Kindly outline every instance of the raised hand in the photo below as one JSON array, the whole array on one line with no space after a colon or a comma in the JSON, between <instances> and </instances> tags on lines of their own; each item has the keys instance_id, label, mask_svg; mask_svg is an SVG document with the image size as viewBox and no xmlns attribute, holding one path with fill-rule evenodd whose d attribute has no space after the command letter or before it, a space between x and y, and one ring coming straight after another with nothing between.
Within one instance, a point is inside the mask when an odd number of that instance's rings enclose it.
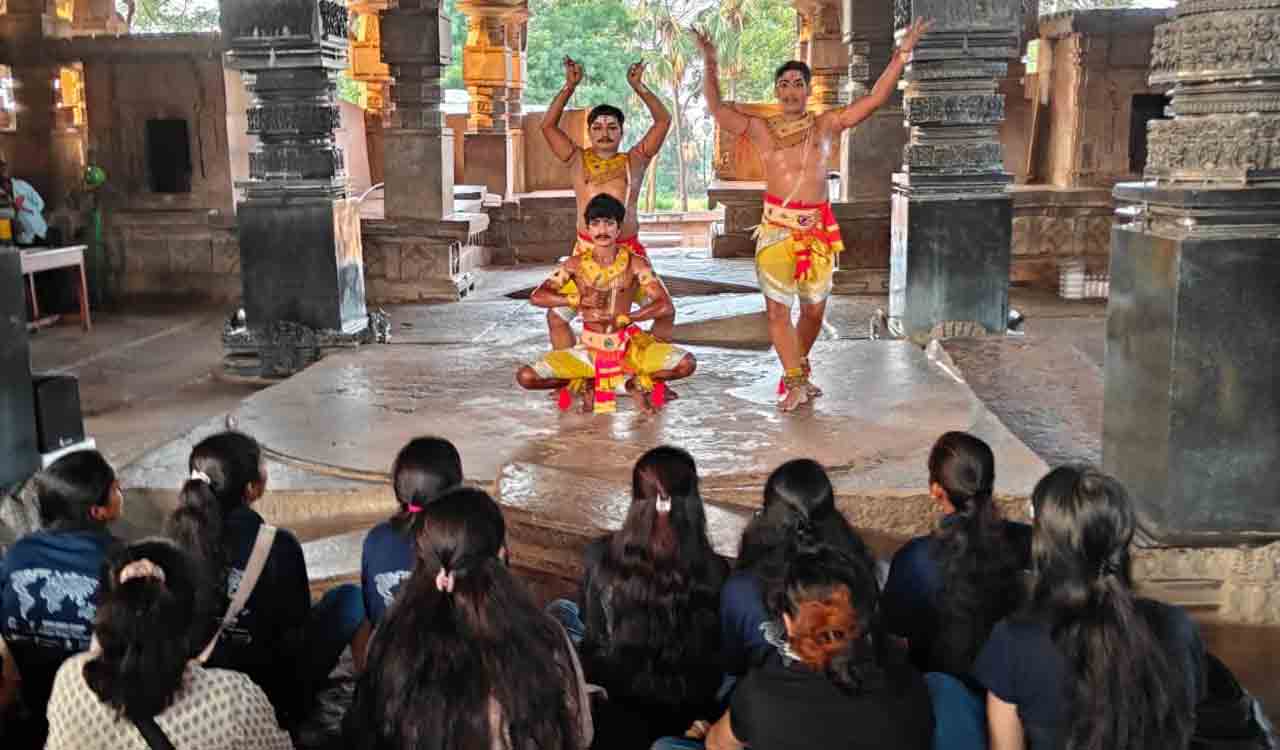
<instances>
[{"instance_id":1,"label":"raised hand","mask_svg":"<svg viewBox=\"0 0 1280 750\"><path fill-rule=\"evenodd\" d=\"M708 32L704 29L700 29L696 27L690 27L689 32L703 55L705 61L714 62L718 60L718 52Z\"/></svg>"},{"instance_id":2,"label":"raised hand","mask_svg":"<svg viewBox=\"0 0 1280 750\"><path fill-rule=\"evenodd\" d=\"M928 32L934 25L935 21L932 19L926 20L922 18L916 18L907 32L904 36L899 48L899 52L904 53L910 53L914 48L924 34Z\"/></svg>"},{"instance_id":3,"label":"raised hand","mask_svg":"<svg viewBox=\"0 0 1280 750\"><path fill-rule=\"evenodd\" d=\"M643 81L643 77L647 63L642 62L638 62L629 66L627 74L627 81L634 90L638 91L642 89L644 85Z\"/></svg>"},{"instance_id":4,"label":"raised hand","mask_svg":"<svg viewBox=\"0 0 1280 750\"><path fill-rule=\"evenodd\" d=\"M576 88L582 80L584 76L584 72L582 66L571 58L566 56L563 62L565 70L566 87Z\"/></svg>"}]
</instances>

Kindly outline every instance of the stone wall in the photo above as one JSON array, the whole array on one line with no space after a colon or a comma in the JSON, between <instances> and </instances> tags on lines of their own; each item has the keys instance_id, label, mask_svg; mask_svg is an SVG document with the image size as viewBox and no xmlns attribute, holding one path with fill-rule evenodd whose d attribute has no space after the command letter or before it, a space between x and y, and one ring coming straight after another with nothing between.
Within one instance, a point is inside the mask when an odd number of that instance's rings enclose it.
<instances>
[{"instance_id":1,"label":"stone wall","mask_svg":"<svg viewBox=\"0 0 1280 750\"><path fill-rule=\"evenodd\" d=\"M1103 188L1067 190L1046 186L1027 185L1013 187L1013 226L1011 282L1057 289L1059 265L1068 258L1079 258L1085 260L1087 272L1106 272L1109 266L1113 201L1109 190Z\"/></svg>"},{"instance_id":2,"label":"stone wall","mask_svg":"<svg viewBox=\"0 0 1280 750\"><path fill-rule=\"evenodd\" d=\"M240 297L239 251L235 238L234 202L226 86L218 40L214 35L191 35L181 40L162 37L121 38L84 61L90 153L108 175L107 187L100 193L104 217L111 294L184 296L194 299L226 301ZM191 181L189 193L152 193L147 167L146 125L149 119L181 119L188 123Z\"/></svg>"}]
</instances>

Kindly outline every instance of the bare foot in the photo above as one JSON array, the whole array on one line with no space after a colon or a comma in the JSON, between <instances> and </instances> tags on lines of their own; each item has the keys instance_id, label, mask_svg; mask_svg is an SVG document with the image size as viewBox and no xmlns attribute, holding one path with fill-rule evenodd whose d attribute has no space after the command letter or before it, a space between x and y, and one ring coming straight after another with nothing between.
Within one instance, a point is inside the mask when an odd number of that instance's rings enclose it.
<instances>
[{"instance_id":1,"label":"bare foot","mask_svg":"<svg viewBox=\"0 0 1280 750\"><path fill-rule=\"evenodd\" d=\"M798 386L789 389L784 397L779 403L779 409L784 412L789 413L794 411L799 407L809 401L809 392L807 386Z\"/></svg>"},{"instance_id":2,"label":"bare foot","mask_svg":"<svg viewBox=\"0 0 1280 750\"><path fill-rule=\"evenodd\" d=\"M678 393L668 384L665 389L665 400L668 402L674 401L679 399Z\"/></svg>"},{"instance_id":3,"label":"bare foot","mask_svg":"<svg viewBox=\"0 0 1280 750\"><path fill-rule=\"evenodd\" d=\"M657 409L653 405L648 394L641 388L636 387L634 388L628 388L628 392L632 399L638 411L645 415L652 415L657 413Z\"/></svg>"},{"instance_id":4,"label":"bare foot","mask_svg":"<svg viewBox=\"0 0 1280 750\"><path fill-rule=\"evenodd\" d=\"M825 394L822 389L814 383L810 382L806 386L809 399L816 399L821 397Z\"/></svg>"}]
</instances>

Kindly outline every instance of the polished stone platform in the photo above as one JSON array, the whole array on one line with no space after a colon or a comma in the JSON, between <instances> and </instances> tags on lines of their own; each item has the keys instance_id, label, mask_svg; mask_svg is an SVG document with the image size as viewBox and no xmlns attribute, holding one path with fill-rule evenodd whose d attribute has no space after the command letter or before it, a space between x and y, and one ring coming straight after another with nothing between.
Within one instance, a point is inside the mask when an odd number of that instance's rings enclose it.
<instances>
[{"instance_id":1,"label":"polished stone platform","mask_svg":"<svg viewBox=\"0 0 1280 750\"><path fill-rule=\"evenodd\" d=\"M694 454L713 510L709 515L717 547L730 556L769 471L790 458L812 457L830 468L845 512L888 552L893 543L930 527L935 514L927 498L926 455L934 439L947 429L971 430L991 443L999 459L998 490L1015 514L1046 466L993 416L967 387L909 343L830 340L820 342L814 354L815 378L828 395L797 415L782 415L774 404L779 367L770 351L694 346L700 371L677 387L681 397L656 418L636 413L625 398L614 417L559 412L548 394L522 392L513 382L515 368L541 353L543 335L528 306L478 302L429 309L397 343L332 356L296 376L245 399L228 420L261 441L273 456L270 490L259 509L274 522L292 527L307 541L308 564L317 583L355 574L363 530L394 509L386 474L397 450L414 435L442 434L459 446L467 478L491 489L507 507L519 564L541 573L572 579L583 543L622 522L631 465L647 449L668 442ZM171 506L191 445L229 422L216 418L125 469L136 531L143 532Z\"/></svg>"}]
</instances>

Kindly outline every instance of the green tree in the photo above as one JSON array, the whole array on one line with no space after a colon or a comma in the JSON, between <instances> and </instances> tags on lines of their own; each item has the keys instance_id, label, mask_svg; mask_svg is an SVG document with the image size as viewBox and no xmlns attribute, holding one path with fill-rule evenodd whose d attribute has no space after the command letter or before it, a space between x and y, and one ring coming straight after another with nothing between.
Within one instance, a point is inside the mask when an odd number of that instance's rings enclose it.
<instances>
[{"instance_id":1,"label":"green tree","mask_svg":"<svg viewBox=\"0 0 1280 750\"><path fill-rule=\"evenodd\" d=\"M131 5L133 13L131 33L180 33L216 31L219 26L220 12L217 0L131 0L117 0L116 7L121 16L128 19Z\"/></svg>"},{"instance_id":2,"label":"green tree","mask_svg":"<svg viewBox=\"0 0 1280 750\"><path fill-rule=\"evenodd\" d=\"M642 57L632 38L635 20L632 11L623 0L531 0L527 50L527 78L524 100L526 106L548 104L564 85L563 58L568 55L583 65L586 77L569 102L569 107L586 108L605 103L619 107L627 117L627 136L637 140L645 128L634 127L648 121L647 113L635 97L626 80L627 67Z\"/></svg>"}]
</instances>

